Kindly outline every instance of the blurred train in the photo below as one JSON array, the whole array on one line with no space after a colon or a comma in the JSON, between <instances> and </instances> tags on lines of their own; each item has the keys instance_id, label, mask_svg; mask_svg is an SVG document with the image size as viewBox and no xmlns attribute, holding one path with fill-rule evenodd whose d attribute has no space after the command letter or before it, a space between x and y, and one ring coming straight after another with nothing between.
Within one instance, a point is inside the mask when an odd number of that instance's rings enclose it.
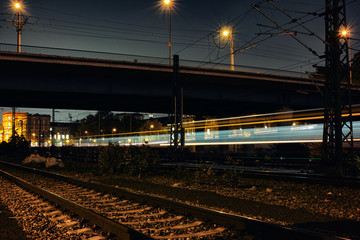
<instances>
[{"instance_id":1,"label":"blurred train","mask_svg":"<svg viewBox=\"0 0 360 240\"><path fill-rule=\"evenodd\" d=\"M252 115L247 116L212 119L211 118L199 121L191 120L183 123L185 134L185 146L237 145L254 144L304 143L322 142L324 116L323 118L323 109L311 109L313 110L289 111L276 113ZM147 144L151 146L170 146L170 125L161 130L118 134L106 137L94 136L75 139L69 144L76 146L99 146L106 145L110 142L115 142L122 146ZM353 106L353 134L355 142L360 139L360 105Z\"/></svg>"}]
</instances>

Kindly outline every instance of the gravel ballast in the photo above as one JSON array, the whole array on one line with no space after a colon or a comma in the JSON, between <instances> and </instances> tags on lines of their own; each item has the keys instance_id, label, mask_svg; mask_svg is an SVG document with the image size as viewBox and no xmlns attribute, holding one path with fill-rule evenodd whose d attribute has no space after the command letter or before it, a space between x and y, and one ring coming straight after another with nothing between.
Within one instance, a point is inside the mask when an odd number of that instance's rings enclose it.
<instances>
[{"instance_id":1,"label":"gravel ballast","mask_svg":"<svg viewBox=\"0 0 360 240\"><path fill-rule=\"evenodd\" d=\"M360 229L360 189L354 189L314 184L305 184L282 181L242 178L239 187L230 187L218 186L210 184L190 184L184 181L170 177L163 177L159 176L140 179L127 177L111 176L92 177L81 175L77 176L80 178L118 186L125 189L162 197L198 206L203 206L222 211L229 212L256 219L278 223L351 238L360 239L360 235L357 230Z\"/></svg>"}]
</instances>

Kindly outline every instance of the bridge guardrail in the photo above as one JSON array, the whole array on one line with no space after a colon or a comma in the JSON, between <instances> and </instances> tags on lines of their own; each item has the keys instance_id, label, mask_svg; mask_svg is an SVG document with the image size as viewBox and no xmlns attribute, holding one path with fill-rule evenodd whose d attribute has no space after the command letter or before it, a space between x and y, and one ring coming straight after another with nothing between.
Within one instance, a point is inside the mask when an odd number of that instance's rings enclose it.
<instances>
[{"instance_id":1,"label":"bridge guardrail","mask_svg":"<svg viewBox=\"0 0 360 240\"><path fill-rule=\"evenodd\" d=\"M167 65L168 59L169 58L150 56L118 53L97 51L84 50L37 46L21 45L22 53L47 55L54 56L73 57L95 59L119 61L123 61L145 63L160 64ZM301 78L308 79L309 77L307 73L303 72L297 72L266 68L262 68L249 66L235 65L235 71L251 73L268 74ZM219 70L230 70L230 66L231 65L217 62L207 62L194 60L180 59L180 66ZM0 51L9 52L17 52L17 44L0 43Z\"/></svg>"}]
</instances>

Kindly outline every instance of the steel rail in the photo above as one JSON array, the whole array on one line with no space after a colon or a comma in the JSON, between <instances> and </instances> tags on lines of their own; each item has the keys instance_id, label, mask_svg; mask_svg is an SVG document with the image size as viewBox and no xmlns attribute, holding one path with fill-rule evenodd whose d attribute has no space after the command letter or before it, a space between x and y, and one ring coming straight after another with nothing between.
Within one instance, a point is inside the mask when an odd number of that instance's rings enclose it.
<instances>
[{"instance_id":1,"label":"steel rail","mask_svg":"<svg viewBox=\"0 0 360 240\"><path fill-rule=\"evenodd\" d=\"M276 180L282 180L300 183L327 185L342 187L348 187L356 189L360 188L360 177L343 176L345 177L337 176L329 176L317 174L301 173L293 173L277 171L265 170L253 170L226 168L219 167L212 165L207 166L211 168L216 172L220 174L225 172L225 170L234 170L238 172L240 176L251 178L267 179ZM166 169L174 169L178 167L179 163L172 165L162 165L161 168ZM190 169L194 170L198 168L197 166L182 166L183 168ZM198 164L199 166L202 164Z\"/></svg>"},{"instance_id":2,"label":"steel rail","mask_svg":"<svg viewBox=\"0 0 360 240\"><path fill-rule=\"evenodd\" d=\"M115 239L128 240L149 240L154 239L134 230L112 220L102 216L69 200L63 198L53 193L38 187L4 171L0 169L0 175L7 179L28 190L32 192L37 194L43 198L54 203L87 220L92 224L100 227L103 231L112 233L116 236Z\"/></svg>"},{"instance_id":3,"label":"steel rail","mask_svg":"<svg viewBox=\"0 0 360 240\"><path fill-rule=\"evenodd\" d=\"M230 214L201 207L192 206L184 203L176 202L161 198L124 190L108 185L80 180L58 174L50 173L42 170L34 169L10 163L0 161L1 164L46 176L52 178L68 182L84 187L93 189L97 191L104 192L124 197L133 200L145 202L152 205L167 209L171 209L176 213L182 215L190 214L196 218L207 219L215 223L227 226L233 229L257 234L262 239L288 239L297 240L303 239L340 240L348 239L344 238L302 229L290 226L286 226L262 221L240 216L234 214Z\"/></svg>"}]
</instances>

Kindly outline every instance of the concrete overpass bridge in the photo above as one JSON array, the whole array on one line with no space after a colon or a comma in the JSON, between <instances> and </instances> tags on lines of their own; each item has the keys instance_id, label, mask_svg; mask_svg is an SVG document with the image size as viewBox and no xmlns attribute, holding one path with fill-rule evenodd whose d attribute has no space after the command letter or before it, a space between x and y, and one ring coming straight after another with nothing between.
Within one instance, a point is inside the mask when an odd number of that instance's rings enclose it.
<instances>
[{"instance_id":1,"label":"concrete overpass bridge","mask_svg":"<svg viewBox=\"0 0 360 240\"><path fill-rule=\"evenodd\" d=\"M160 64L71 57L35 54L7 52L1 51L0 56L1 73L0 96L0 106L74 109L81 109L163 113L171 112L172 106L172 66ZM300 77L276 75L264 73L256 73L189 67L182 66L180 57L180 77L184 91L184 114L197 114L222 116L239 115L247 113L272 112L285 107L300 109L319 107L323 106L322 96L319 91L323 86L323 81ZM354 88L354 92L358 92L359 88Z\"/></svg>"}]
</instances>

